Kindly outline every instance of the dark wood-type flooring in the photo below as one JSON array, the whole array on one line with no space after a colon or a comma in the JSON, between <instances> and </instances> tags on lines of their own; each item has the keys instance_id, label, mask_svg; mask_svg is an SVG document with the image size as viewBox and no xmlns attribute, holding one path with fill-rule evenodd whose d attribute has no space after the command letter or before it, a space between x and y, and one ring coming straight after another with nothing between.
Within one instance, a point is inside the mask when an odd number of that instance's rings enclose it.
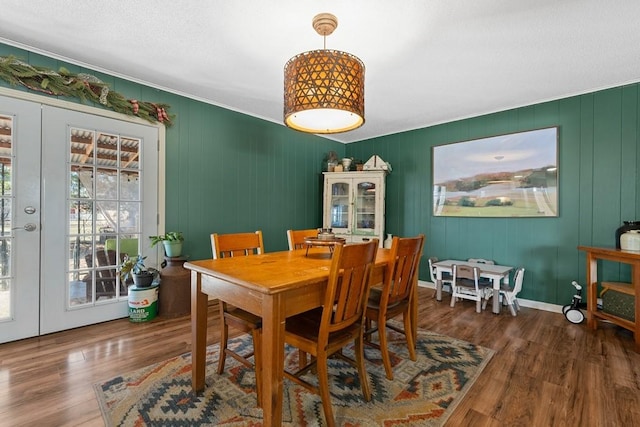
<instances>
[{"instance_id":1,"label":"dark wood-type flooring","mask_svg":"<svg viewBox=\"0 0 640 427\"><path fill-rule=\"evenodd\" d=\"M432 289L419 288L419 327L434 331L494 349L496 353L482 374L448 421L447 426L640 426L640 354L635 352L631 332L603 322L597 331L587 330L586 324L572 325L560 314L525 308L514 318L505 307L500 316L487 311L475 314L475 303L468 301L457 303L453 309L449 307L449 295L445 294L442 303L435 302ZM124 319L0 345L0 426L102 426L103 422L93 388L94 384L126 372L190 351L190 321L188 316L175 319L156 319L151 322L135 324ZM218 341L217 309L210 307L209 343Z\"/></svg>"}]
</instances>

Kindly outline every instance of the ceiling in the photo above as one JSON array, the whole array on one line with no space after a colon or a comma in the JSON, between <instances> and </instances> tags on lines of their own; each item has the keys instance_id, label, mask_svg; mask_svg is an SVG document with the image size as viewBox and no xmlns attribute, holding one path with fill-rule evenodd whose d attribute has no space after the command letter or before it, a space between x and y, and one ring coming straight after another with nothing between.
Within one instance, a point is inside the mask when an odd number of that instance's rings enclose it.
<instances>
[{"instance_id":1,"label":"ceiling","mask_svg":"<svg viewBox=\"0 0 640 427\"><path fill-rule=\"evenodd\" d=\"M327 48L345 51L358 56L365 64L365 124L357 130L326 137L347 143L640 81L640 0L403 0L270 0L157 0L150 2L123 0L2 0L0 4L0 42L26 49L270 121L282 124L283 102L283 67L287 60L298 53L323 48L323 40L311 27L312 16L325 11L337 15L339 26L326 41Z\"/></svg>"}]
</instances>

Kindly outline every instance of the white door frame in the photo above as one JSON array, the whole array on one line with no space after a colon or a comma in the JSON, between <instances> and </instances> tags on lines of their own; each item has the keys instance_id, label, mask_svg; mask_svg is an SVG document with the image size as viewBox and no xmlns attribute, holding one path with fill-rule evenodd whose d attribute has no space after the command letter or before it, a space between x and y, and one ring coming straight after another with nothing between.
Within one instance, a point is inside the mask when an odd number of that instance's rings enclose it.
<instances>
[{"instance_id":1,"label":"white door frame","mask_svg":"<svg viewBox=\"0 0 640 427\"><path fill-rule=\"evenodd\" d=\"M158 142L158 182L157 205L158 216L157 220L158 232L163 234L165 226L165 156L166 134L164 125L159 123L153 124L139 118L127 116L122 114L98 108L47 97L40 95L0 87L0 95L25 101L37 103L89 114L143 125L157 128ZM38 269L42 279L47 273L41 262ZM46 325L41 325L40 335L55 330L48 330ZM32 314L39 313L37 301L32 301L34 310ZM43 195L40 202L41 204L46 190L44 187L41 192ZM26 338L26 336L21 336L12 338L15 339ZM41 246L41 254L44 247L44 242ZM62 253L66 248L59 248ZM80 325L69 325L69 327L75 327ZM41 221L47 220L42 216ZM43 289L42 282L39 289ZM44 292L40 297L45 297ZM61 203L66 203L62 199ZM41 161L46 162L44 158ZM37 231L40 232L40 226ZM64 240L60 242L63 244Z\"/></svg>"}]
</instances>

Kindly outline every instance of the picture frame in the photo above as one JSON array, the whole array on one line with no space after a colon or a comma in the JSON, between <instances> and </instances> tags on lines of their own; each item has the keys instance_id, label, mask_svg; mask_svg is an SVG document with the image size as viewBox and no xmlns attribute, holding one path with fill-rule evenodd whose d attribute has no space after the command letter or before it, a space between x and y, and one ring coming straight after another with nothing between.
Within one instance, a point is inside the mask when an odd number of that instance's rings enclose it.
<instances>
[{"instance_id":1,"label":"picture frame","mask_svg":"<svg viewBox=\"0 0 640 427\"><path fill-rule=\"evenodd\" d=\"M433 215L439 217L558 217L558 154L559 128L555 126L439 145L432 148Z\"/></svg>"}]
</instances>

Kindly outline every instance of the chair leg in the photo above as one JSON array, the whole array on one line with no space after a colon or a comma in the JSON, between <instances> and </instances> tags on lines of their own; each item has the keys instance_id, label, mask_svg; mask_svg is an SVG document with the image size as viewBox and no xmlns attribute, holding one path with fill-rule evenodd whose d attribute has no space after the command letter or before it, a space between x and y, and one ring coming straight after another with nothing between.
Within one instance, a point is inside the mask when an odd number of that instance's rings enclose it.
<instances>
[{"instance_id":1,"label":"chair leg","mask_svg":"<svg viewBox=\"0 0 640 427\"><path fill-rule=\"evenodd\" d=\"M450 307L454 308L455 302L456 297L455 292L452 287L452 291Z\"/></svg>"},{"instance_id":2,"label":"chair leg","mask_svg":"<svg viewBox=\"0 0 640 427\"><path fill-rule=\"evenodd\" d=\"M416 359L415 343L413 333L413 326L411 322L411 317L408 311L403 314L404 325L405 333L410 360L415 361Z\"/></svg>"},{"instance_id":3,"label":"chair leg","mask_svg":"<svg viewBox=\"0 0 640 427\"><path fill-rule=\"evenodd\" d=\"M380 350L383 362L385 369L387 379L393 380L393 373L391 367L390 359L388 351L387 337L386 330L386 325L383 318L382 320L378 319L378 331L380 343Z\"/></svg>"},{"instance_id":4,"label":"chair leg","mask_svg":"<svg viewBox=\"0 0 640 427\"><path fill-rule=\"evenodd\" d=\"M261 350L262 344L261 339L262 339L260 330L255 329L252 330L252 334L254 353L254 369L256 381L256 386L257 406L261 407L262 386L261 382L262 366L262 361Z\"/></svg>"},{"instance_id":5,"label":"chair leg","mask_svg":"<svg viewBox=\"0 0 640 427\"><path fill-rule=\"evenodd\" d=\"M317 372L319 387L319 391L322 403L326 421L328 427L335 427L335 421L333 416L331 400L328 382L328 367L327 354L323 353L318 355Z\"/></svg>"},{"instance_id":6,"label":"chair leg","mask_svg":"<svg viewBox=\"0 0 640 427\"><path fill-rule=\"evenodd\" d=\"M223 301L219 301L220 319L222 326L221 331L219 358L218 363L217 374L222 374L224 371L225 362L228 337L228 326L225 320L224 314L225 310L225 304Z\"/></svg>"},{"instance_id":7,"label":"chair leg","mask_svg":"<svg viewBox=\"0 0 640 427\"><path fill-rule=\"evenodd\" d=\"M364 342L362 334L361 334L355 343L356 358L356 362L360 379L362 392L364 397L367 402L371 400L371 396L366 368L365 366L364 351Z\"/></svg>"},{"instance_id":8,"label":"chair leg","mask_svg":"<svg viewBox=\"0 0 640 427\"><path fill-rule=\"evenodd\" d=\"M476 311L477 313L481 313L482 309L482 299L481 297L477 300L476 301Z\"/></svg>"},{"instance_id":9,"label":"chair leg","mask_svg":"<svg viewBox=\"0 0 640 427\"><path fill-rule=\"evenodd\" d=\"M514 298L510 295L505 293L504 296L506 302L513 317L517 315L517 303Z\"/></svg>"},{"instance_id":10,"label":"chair leg","mask_svg":"<svg viewBox=\"0 0 640 427\"><path fill-rule=\"evenodd\" d=\"M370 318L369 317L365 317L365 331L371 331L372 329L372 322ZM371 338L372 332L371 332L367 334L365 332L364 336L364 340L368 343L371 342Z\"/></svg>"},{"instance_id":11,"label":"chair leg","mask_svg":"<svg viewBox=\"0 0 640 427\"><path fill-rule=\"evenodd\" d=\"M485 310L489 300L492 297L488 295L485 295L482 302L482 310Z\"/></svg>"}]
</instances>

